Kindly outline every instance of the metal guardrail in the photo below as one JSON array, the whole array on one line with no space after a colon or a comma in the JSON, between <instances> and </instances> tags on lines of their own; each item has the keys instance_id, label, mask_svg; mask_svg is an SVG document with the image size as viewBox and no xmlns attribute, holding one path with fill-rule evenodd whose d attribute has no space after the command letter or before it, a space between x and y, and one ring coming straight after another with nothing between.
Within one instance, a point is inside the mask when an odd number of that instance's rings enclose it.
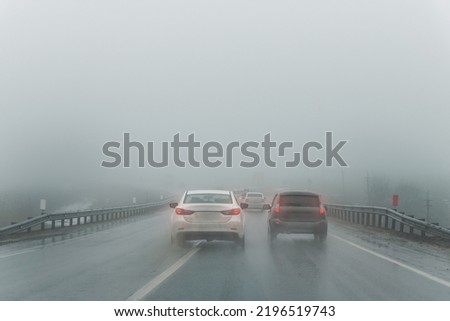
<instances>
[{"instance_id":1,"label":"metal guardrail","mask_svg":"<svg viewBox=\"0 0 450 321\"><path fill-rule=\"evenodd\" d=\"M144 214L150 209L159 207L168 204L173 198L168 198L161 201L129 206L95 209L46 214L36 217L28 219L19 223L15 223L0 229L0 237L24 231L32 231L33 228L40 226L40 230L46 229L46 225L49 221L52 225L48 228L54 229L60 227L74 226L84 224L108 221L118 219Z\"/></svg>"},{"instance_id":2,"label":"metal guardrail","mask_svg":"<svg viewBox=\"0 0 450 321\"><path fill-rule=\"evenodd\" d=\"M380 207L358 206L353 206L337 204L327 204L327 211L330 216L333 216L343 220L358 224L373 226L381 228L394 230L411 234L417 234L416 232L422 236L436 236L448 239L450 239L450 229L444 228L435 223L430 223L396 211L388 208Z\"/></svg>"}]
</instances>

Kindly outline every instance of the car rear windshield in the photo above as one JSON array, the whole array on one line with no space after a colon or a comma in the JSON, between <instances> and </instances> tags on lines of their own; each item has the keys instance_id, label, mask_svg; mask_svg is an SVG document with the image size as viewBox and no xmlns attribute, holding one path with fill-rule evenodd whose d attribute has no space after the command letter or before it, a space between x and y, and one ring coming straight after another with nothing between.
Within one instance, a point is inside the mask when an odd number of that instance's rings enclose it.
<instances>
[{"instance_id":1,"label":"car rear windshield","mask_svg":"<svg viewBox=\"0 0 450 321\"><path fill-rule=\"evenodd\" d=\"M261 198L264 196L260 193L247 193L247 197L256 197Z\"/></svg>"},{"instance_id":2,"label":"car rear windshield","mask_svg":"<svg viewBox=\"0 0 450 321\"><path fill-rule=\"evenodd\" d=\"M280 206L284 206L305 207L319 207L320 205L320 201L318 196L310 195L281 195L280 198Z\"/></svg>"},{"instance_id":3,"label":"car rear windshield","mask_svg":"<svg viewBox=\"0 0 450 321\"><path fill-rule=\"evenodd\" d=\"M232 202L231 195L227 194L226 194L225 194L203 193L205 194L190 194L186 195L184 202L185 203L210 203L227 204L231 204Z\"/></svg>"}]
</instances>

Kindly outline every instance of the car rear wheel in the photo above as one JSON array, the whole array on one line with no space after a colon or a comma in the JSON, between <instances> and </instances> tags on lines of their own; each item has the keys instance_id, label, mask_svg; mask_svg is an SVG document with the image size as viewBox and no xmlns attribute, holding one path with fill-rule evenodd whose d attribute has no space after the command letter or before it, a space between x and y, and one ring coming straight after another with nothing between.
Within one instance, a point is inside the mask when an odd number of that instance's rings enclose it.
<instances>
[{"instance_id":1,"label":"car rear wheel","mask_svg":"<svg viewBox=\"0 0 450 321\"><path fill-rule=\"evenodd\" d=\"M175 240L176 245L179 247L184 247L186 243L185 244L185 240L183 236L182 235L178 235Z\"/></svg>"},{"instance_id":2,"label":"car rear wheel","mask_svg":"<svg viewBox=\"0 0 450 321\"><path fill-rule=\"evenodd\" d=\"M235 241L236 245L237 245L242 249L246 248L245 247L245 235L241 238L237 237Z\"/></svg>"},{"instance_id":3,"label":"car rear wheel","mask_svg":"<svg viewBox=\"0 0 450 321\"><path fill-rule=\"evenodd\" d=\"M273 231L270 229L270 225L268 229L269 239L270 243L272 243L276 240L277 236L277 234Z\"/></svg>"},{"instance_id":4,"label":"car rear wheel","mask_svg":"<svg viewBox=\"0 0 450 321\"><path fill-rule=\"evenodd\" d=\"M314 234L314 238L315 240L320 242L323 243L326 241L327 237L327 233L326 232L324 233L318 233Z\"/></svg>"}]
</instances>

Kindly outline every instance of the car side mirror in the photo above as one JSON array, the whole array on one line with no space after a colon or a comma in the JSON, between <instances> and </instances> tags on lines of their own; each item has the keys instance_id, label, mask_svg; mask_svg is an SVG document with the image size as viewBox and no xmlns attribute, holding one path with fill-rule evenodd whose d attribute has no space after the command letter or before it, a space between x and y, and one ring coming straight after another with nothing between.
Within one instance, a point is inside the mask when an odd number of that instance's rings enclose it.
<instances>
[{"instance_id":1,"label":"car side mirror","mask_svg":"<svg viewBox=\"0 0 450 321\"><path fill-rule=\"evenodd\" d=\"M270 210L271 209L271 205L269 204L264 204L263 206L263 210Z\"/></svg>"},{"instance_id":2,"label":"car side mirror","mask_svg":"<svg viewBox=\"0 0 450 321\"><path fill-rule=\"evenodd\" d=\"M175 203L171 203L169 204L170 208L176 208L178 205L178 203L174 202Z\"/></svg>"},{"instance_id":3,"label":"car side mirror","mask_svg":"<svg viewBox=\"0 0 450 321\"><path fill-rule=\"evenodd\" d=\"M247 209L248 208L248 204L246 203L242 203L244 202L240 203L241 210L242 209Z\"/></svg>"}]
</instances>

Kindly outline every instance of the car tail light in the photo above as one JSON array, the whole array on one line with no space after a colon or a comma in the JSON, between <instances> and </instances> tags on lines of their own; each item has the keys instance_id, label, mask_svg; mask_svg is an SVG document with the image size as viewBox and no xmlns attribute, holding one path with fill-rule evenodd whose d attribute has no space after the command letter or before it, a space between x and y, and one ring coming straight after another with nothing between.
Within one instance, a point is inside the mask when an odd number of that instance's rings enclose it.
<instances>
[{"instance_id":1,"label":"car tail light","mask_svg":"<svg viewBox=\"0 0 450 321\"><path fill-rule=\"evenodd\" d=\"M178 215L190 215L194 213L194 211L183 209L178 207L178 208L175 209L175 213Z\"/></svg>"},{"instance_id":2,"label":"car tail light","mask_svg":"<svg viewBox=\"0 0 450 321\"><path fill-rule=\"evenodd\" d=\"M280 213L280 195L277 195L277 196L274 203L273 211L275 215L279 215Z\"/></svg>"},{"instance_id":3,"label":"car tail light","mask_svg":"<svg viewBox=\"0 0 450 321\"><path fill-rule=\"evenodd\" d=\"M320 215L324 216L326 213L326 211L323 205L320 205L319 212Z\"/></svg>"},{"instance_id":4,"label":"car tail light","mask_svg":"<svg viewBox=\"0 0 450 321\"><path fill-rule=\"evenodd\" d=\"M239 208L235 208L230 210L224 211L220 212L225 215L238 215L242 212L241 211Z\"/></svg>"}]
</instances>

